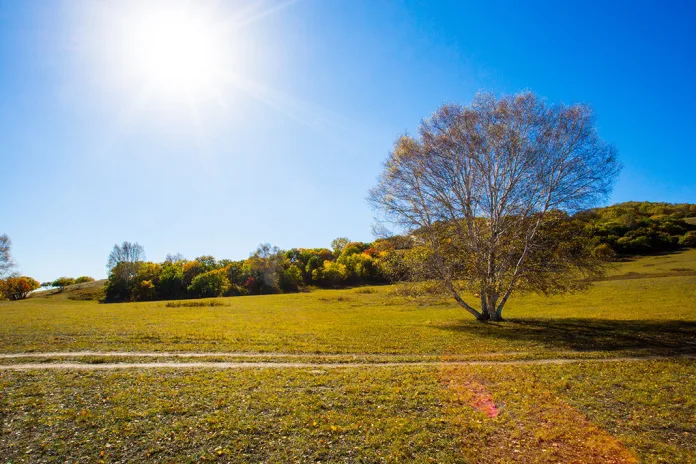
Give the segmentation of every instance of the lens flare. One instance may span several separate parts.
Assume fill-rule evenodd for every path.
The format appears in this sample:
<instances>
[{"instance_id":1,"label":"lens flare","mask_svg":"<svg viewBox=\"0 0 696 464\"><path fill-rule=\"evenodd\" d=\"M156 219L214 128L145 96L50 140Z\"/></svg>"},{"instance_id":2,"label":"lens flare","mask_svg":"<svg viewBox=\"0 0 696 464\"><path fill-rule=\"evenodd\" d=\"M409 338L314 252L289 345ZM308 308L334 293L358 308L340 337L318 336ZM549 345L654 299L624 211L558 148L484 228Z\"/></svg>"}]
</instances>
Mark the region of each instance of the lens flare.
<instances>
[{"instance_id":1,"label":"lens flare","mask_svg":"<svg viewBox=\"0 0 696 464\"><path fill-rule=\"evenodd\" d=\"M131 66L133 74L158 92L169 94L199 97L214 89L224 74L224 54L220 45L213 22L201 15L197 15L195 11L178 9L173 11L165 10L142 13L126 22L123 46L123 52L127 62L126 66Z\"/></svg>"}]
</instances>

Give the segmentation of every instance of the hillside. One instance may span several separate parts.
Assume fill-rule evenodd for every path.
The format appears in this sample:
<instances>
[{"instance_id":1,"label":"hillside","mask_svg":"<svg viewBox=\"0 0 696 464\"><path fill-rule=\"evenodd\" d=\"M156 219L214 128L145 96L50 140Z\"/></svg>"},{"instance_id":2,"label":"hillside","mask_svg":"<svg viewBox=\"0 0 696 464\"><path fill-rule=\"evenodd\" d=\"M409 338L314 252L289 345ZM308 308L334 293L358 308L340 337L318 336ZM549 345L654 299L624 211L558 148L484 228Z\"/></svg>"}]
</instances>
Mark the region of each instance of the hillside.
<instances>
[{"instance_id":1,"label":"hillside","mask_svg":"<svg viewBox=\"0 0 696 464\"><path fill-rule=\"evenodd\" d=\"M62 288L57 288L33 292L30 296L30 298L50 298L74 300L100 300L104 297L105 287L108 280L105 279L95 281L72 285Z\"/></svg>"},{"instance_id":2,"label":"hillside","mask_svg":"<svg viewBox=\"0 0 696 464\"><path fill-rule=\"evenodd\" d=\"M606 207L591 209L577 213L574 217L586 223L596 245L611 248L609 252L624 256L635 255L648 255L679 250L685 248L696 247L696 204L675 204L656 202L626 202Z\"/></svg>"}]
</instances>

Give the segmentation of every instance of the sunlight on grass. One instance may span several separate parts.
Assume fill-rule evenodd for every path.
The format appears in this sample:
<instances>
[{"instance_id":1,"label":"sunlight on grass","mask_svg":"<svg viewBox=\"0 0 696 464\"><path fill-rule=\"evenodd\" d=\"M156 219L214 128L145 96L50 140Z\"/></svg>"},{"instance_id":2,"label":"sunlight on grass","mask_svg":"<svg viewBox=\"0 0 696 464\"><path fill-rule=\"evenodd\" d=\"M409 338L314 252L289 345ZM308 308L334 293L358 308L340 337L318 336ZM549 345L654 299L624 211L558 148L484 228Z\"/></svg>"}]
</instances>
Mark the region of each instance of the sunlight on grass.
<instances>
[{"instance_id":1,"label":"sunlight on grass","mask_svg":"<svg viewBox=\"0 0 696 464\"><path fill-rule=\"evenodd\" d=\"M0 407L5 433L0 434L0 451L9 461L87 460L169 462L186 457L195 461L218 459L227 462L656 462L687 463L696 460L695 356L696 352L696 276L686 274L696 266L696 254L692 251L620 263L615 275L646 271L645 276L596 282L587 293L549 298L527 295L511 299L504 323L484 324L474 321L448 299L399 297L387 286L280 295L165 302L114 304L72 300L65 294L1 304L0 351L4 353L94 350L156 352L72 357L3 358L2 364L72 362L96 366L106 363L172 361L165 352L213 352L203 359L183 354L177 360L253 362L369 363L350 367L278 367L214 370L205 368L99 371L0 371ZM612 358L661 354L675 359L601 362L586 360L572 364L387 366L371 364L391 361L508 360L556 358ZM241 352L266 354L257 358Z\"/></svg>"},{"instance_id":2,"label":"sunlight on grass","mask_svg":"<svg viewBox=\"0 0 696 464\"><path fill-rule=\"evenodd\" d=\"M0 302L0 310L4 323L0 329L0 350L7 352L36 351L114 350L287 352L294 353L373 353L468 354L517 351L542 353L551 350L592 350L665 352L685 347L693 351L696 328L696 276L673 276L660 278L626 279L596 282L588 292L549 298L532 294L511 299L504 315L509 321L499 324L482 324L473 320L450 299L394 297L388 286L365 289L323 290L307 293L167 302L148 302L121 304L99 304L94 301L75 301L64 298L33 298L19 302ZM630 270L657 261L666 266L687 267L696 265L696 252L647 258L619 265Z\"/></svg>"}]
</instances>

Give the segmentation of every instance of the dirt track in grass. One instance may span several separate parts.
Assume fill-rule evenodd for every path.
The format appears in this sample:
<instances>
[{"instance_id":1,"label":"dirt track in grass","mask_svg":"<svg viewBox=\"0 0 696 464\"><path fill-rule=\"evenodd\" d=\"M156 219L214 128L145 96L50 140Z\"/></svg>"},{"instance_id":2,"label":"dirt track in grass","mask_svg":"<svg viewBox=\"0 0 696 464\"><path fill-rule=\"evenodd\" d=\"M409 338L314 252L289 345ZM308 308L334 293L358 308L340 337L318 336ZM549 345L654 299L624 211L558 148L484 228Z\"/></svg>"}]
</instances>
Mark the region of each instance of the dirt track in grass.
<instances>
[{"instance_id":1,"label":"dirt track in grass","mask_svg":"<svg viewBox=\"0 0 696 464\"><path fill-rule=\"evenodd\" d=\"M649 360L686 359L696 359L694 356L645 356L641 357L591 358L559 358L524 360L494 361L487 360L461 361L424 361L402 362L284 362L220 362L216 361L210 362L153 362L131 363L122 362L108 363L100 361L96 363L81 363L59 362L0 364L0 370L51 370L62 369L85 370L142 369L166 368L171 369L206 368L218 369L281 368L287 369L298 368L330 369L339 368L388 367L431 366L435 367L452 366L492 366L559 364L586 362L633 362ZM20 355L47 358L53 357L48 353L24 353L10 355L16 358ZM193 356L219 356L221 354L197 353ZM130 356L148 356L148 354L136 353L130 353ZM192 354L179 353L175 356L191 356ZM97 356L96 352L91 354Z\"/></svg>"},{"instance_id":2,"label":"dirt track in grass","mask_svg":"<svg viewBox=\"0 0 696 464\"><path fill-rule=\"evenodd\" d=\"M402 358L406 357L419 358L431 358L438 355L409 354L353 353L330 353L326 354L316 353L293 353L271 352L260 353L250 352L166 352L108 351L67 351L65 352L31 352L9 353L0 353L0 359L32 358L92 357L154 357L195 358L218 357L253 358L314 358L318 357L325 358L344 358L348 359L358 357ZM476 356L487 357L509 355L527 355L527 352L512 351L508 352L498 352L478 354Z\"/></svg>"}]
</instances>

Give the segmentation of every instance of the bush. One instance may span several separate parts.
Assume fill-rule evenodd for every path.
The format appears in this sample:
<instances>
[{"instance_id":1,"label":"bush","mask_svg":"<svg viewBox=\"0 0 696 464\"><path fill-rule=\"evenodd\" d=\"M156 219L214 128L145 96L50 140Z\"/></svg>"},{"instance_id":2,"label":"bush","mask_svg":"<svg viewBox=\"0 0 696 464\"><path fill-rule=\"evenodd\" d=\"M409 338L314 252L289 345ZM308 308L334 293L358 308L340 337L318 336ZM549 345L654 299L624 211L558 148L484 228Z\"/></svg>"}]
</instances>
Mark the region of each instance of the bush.
<instances>
[{"instance_id":1,"label":"bush","mask_svg":"<svg viewBox=\"0 0 696 464\"><path fill-rule=\"evenodd\" d=\"M40 283L31 277L21 276L19 277L10 277L4 280L0 286L0 292L7 298L11 300L18 300L27 298L30 292L40 287Z\"/></svg>"},{"instance_id":2,"label":"bush","mask_svg":"<svg viewBox=\"0 0 696 464\"><path fill-rule=\"evenodd\" d=\"M187 289L190 296L201 298L216 297L221 296L229 289L231 285L226 274L226 269L222 269L211 271L198 275L193 279L191 284Z\"/></svg>"},{"instance_id":3,"label":"bush","mask_svg":"<svg viewBox=\"0 0 696 464\"><path fill-rule=\"evenodd\" d=\"M280 285L281 289L285 292L290 291L296 291L302 286L304 282L302 273L300 269L295 265L291 264L282 272L280 280Z\"/></svg>"},{"instance_id":4,"label":"bush","mask_svg":"<svg viewBox=\"0 0 696 464\"><path fill-rule=\"evenodd\" d=\"M696 231L689 231L679 239L679 245L683 247L696 248Z\"/></svg>"},{"instance_id":5,"label":"bush","mask_svg":"<svg viewBox=\"0 0 696 464\"><path fill-rule=\"evenodd\" d=\"M190 307L209 307L226 306L222 302L214 300L207 301L186 301L168 302L165 306L169 308Z\"/></svg>"},{"instance_id":6,"label":"bush","mask_svg":"<svg viewBox=\"0 0 696 464\"><path fill-rule=\"evenodd\" d=\"M74 278L66 277L60 277L52 282L52 286L54 287L61 288L72 285L76 283L76 281Z\"/></svg>"},{"instance_id":7,"label":"bush","mask_svg":"<svg viewBox=\"0 0 696 464\"><path fill-rule=\"evenodd\" d=\"M324 262L322 267L313 271L312 276L313 280L327 286L338 286L341 282L346 280L349 276L347 267L343 264L340 264L336 262L327 261Z\"/></svg>"},{"instance_id":8,"label":"bush","mask_svg":"<svg viewBox=\"0 0 696 464\"><path fill-rule=\"evenodd\" d=\"M594 257L604 260L609 260L614 258L616 254L612 247L605 243L597 246L593 249L592 253Z\"/></svg>"},{"instance_id":9,"label":"bush","mask_svg":"<svg viewBox=\"0 0 696 464\"><path fill-rule=\"evenodd\" d=\"M91 282L95 281L95 279L89 276L81 276L77 278L76 278L74 282L76 284Z\"/></svg>"}]
</instances>

